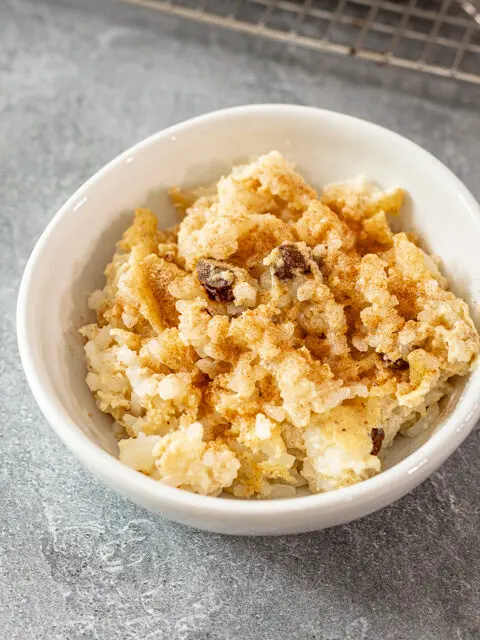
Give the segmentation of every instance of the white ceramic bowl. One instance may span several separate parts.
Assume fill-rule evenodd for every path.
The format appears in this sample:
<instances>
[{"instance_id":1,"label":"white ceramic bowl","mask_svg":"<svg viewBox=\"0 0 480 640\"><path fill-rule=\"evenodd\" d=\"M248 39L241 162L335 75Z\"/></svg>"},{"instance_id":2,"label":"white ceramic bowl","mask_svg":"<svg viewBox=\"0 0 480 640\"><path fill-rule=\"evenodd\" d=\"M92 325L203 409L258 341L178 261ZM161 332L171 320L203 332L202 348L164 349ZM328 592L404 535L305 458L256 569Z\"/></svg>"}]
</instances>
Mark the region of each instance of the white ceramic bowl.
<instances>
[{"instance_id":1,"label":"white ceramic bowl","mask_svg":"<svg viewBox=\"0 0 480 640\"><path fill-rule=\"evenodd\" d=\"M346 115L311 108L283 105L256 105L225 110L202 116L157 133L123 153L86 182L55 215L35 247L24 274L18 301L18 343L28 382L45 417L77 458L98 477L135 501L174 520L211 531L234 534L278 534L320 529L356 519L391 503L412 489L437 468L469 434L479 414L480 368L473 373L429 438L397 439L387 458L387 470L363 483L329 493L274 501L247 501L205 497L165 486L121 464L117 459L117 445L111 431L111 420L99 412L86 385L82 343L76 329L92 316L87 307L87 294L103 284L103 271L134 208L149 205L159 217L162 225L172 224L176 217L165 190L174 184L189 185L213 181L234 164L276 148L297 165L306 179L315 185L363 174L384 186L402 185L410 196L400 223L403 228L416 228L432 251L441 257L456 292L466 298L473 307L480 294L480 209L471 194L449 170L424 150L393 132Z\"/></svg>"}]
</instances>

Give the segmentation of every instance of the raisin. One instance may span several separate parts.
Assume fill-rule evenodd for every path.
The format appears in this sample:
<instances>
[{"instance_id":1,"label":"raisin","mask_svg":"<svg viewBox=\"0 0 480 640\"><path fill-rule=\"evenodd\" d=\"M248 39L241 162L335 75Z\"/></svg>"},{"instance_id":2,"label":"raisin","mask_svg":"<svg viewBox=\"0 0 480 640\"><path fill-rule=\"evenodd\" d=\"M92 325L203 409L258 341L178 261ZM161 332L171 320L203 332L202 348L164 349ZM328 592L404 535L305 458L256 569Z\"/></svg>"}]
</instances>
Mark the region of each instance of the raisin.
<instances>
[{"instance_id":1,"label":"raisin","mask_svg":"<svg viewBox=\"0 0 480 640\"><path fill-rule=\"evenodd\" d=\"M199 281L204 288L209 298L214 301L221 302L232 302L234 299L233 286L235 278L233 271L226 265L211 259L200 259L197 264L197 276Z\"/></svg>"},{"instance_id":2,"label":"raisin","mask_svg":"<svg viewBox=\"0 0 480 640\"><path fill-rule=\"evenodd\" d=\"M311 269L307 261L301 251L293 244L286 243L279 246L278 251L280 259L277 264L274 264L274 274L281 280L291 279L298 274L307 274L311 272Z\"/></svg>"},{"instance_id":3,"label":"raisin","mask_svg":"<svg viewBox=\"0 0 480 640\"><path fill-rule=\"evenodd\" d=\"M314 261L317 265L321 272L324 265L324 261L322 257L314 255L312 255L312 257Z\"/></svg>"},{"instance_id":4,"label":"raisin","mask_svg":"<svg viewBox=\"0 0 480 640\"><path fill-rule=\"evenodd\" d=\"M394 361L389 360L386 356L387 355L383 354L382 358L385 363L390 369L395 370L399 370L399 371L408 369L409 365L408 361L402 358L400 358Z\"/></svg>"},{"instance_id":5,"label":"raisin","mask_svg":"<svg viewBox=\"0 0 480 640\"><path fill-rule=\"evenodd\" d=\"M370 453L372 455L377 456L380 451L385 435L383 428L373 428L371 432L372 446Z\"/></svg>"}]
</instances>

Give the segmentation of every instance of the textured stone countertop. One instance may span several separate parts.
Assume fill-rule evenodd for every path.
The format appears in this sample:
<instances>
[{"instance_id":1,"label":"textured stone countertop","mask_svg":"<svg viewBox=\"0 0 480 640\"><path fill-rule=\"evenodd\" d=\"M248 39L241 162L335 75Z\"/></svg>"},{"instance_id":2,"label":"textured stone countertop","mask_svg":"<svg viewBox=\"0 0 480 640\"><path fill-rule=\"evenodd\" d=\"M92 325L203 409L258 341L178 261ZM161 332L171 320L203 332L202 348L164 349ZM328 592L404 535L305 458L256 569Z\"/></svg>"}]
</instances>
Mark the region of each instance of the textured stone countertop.
<instances>
[{"instance_id":1,"label":"textured stone countertop","mask_svg":"<svg viewBox=\"0 0 480 640\"><path fill-rule=\"evenodd\" d=\"M87 177L124 148L166 125L215 108L249 102L291 102L321 106L367 118L407 135L442 159L479 196L480 93L475 88L361 62L302 51L169 18L152 10L100 0L1 0L0 5L0 315L2 325L0 431L0 639L4 640L241 640L245 639L376 640L478 640L480 636L480 569L479 536L480 432L475 432L438 472L411 494L390 507L353 524L306 535L275 538L229 538L191 530L155 516L115 494L82 469L49 428L29 392L19 362L15 334L15 304L20 277L31 249L54 212Z\"/></svg>"}]
</instances>

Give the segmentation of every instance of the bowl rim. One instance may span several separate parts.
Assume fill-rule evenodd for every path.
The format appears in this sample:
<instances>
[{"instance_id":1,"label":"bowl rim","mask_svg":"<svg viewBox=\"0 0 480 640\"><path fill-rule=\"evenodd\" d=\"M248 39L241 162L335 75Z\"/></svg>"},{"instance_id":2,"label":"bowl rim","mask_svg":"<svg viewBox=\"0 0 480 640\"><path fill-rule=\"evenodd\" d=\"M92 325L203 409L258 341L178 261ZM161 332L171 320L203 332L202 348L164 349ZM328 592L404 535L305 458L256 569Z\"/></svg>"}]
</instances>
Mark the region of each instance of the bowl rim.
<instances>
[{"instance_id":1,"label":"bowl rim","mask_svg":"<svg viewBox=\"0 0 480 640\"><path fill-rule=\"evenodd\" d=\"M60 220L75 213L75 206L84 196L87 191L134 154L138 154L165 138L169 138L192 127L211 125L220 120L250 113L261 115L277 115L295 111L301 116L313 115L333 124L346 124L369 129L376 136L403 145L406 150L419 156L455 189L465 204L462 215L469 214L478 227L480 239L480 207L468 189L447 167L431 154L409 139L384 127L356 117L329 110L300 105L267 103L235 106L206 113L184 121L152 134L121 153L101 168L74 192L52 218L38 240L26 265L19 289L17 305L17 338L21 360L29 386L42 413L59 437L78 459L91 470L100 474L107 483L129 495L141 496L150 503L169 504L178 509L242 518L247 516L260 518L304 512L315 514L337 511L353 503L371 504L375 502L385 504L388 494L396 493L395 500L406 493L433 472L461 443L469 434L480 414L480 395L473 386L461 395L456 406L441 428L416 450L394 466L365 481L329 492L274 500L263 499L243 500L204 496L163 484L128 467L92 441L73 420L55 395L50 393L41 366L34 358L33 337L28 328L29 305L32 280L37 262L41 260L54 230ZM471 376L480 377L479 367Z\"/></svg>"}]
</instances>

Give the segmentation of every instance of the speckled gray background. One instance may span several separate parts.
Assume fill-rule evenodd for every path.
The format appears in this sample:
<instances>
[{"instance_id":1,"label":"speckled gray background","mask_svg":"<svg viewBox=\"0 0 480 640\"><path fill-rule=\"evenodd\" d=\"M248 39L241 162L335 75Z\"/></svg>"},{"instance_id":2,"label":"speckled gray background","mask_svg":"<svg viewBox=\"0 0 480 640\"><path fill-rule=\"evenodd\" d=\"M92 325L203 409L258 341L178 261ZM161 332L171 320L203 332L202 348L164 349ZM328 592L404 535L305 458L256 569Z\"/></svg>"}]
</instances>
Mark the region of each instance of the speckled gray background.
<instances>
[{"instance_id":1,"label":"speckled gray background","mask_svg":"<svg viewBox=\"0 0 480 640\"><path fill-rule=\"evenodd\" d=\"M229 538L193 531L154 516L105 488L79 466L47 426L28 390L19 362L15 336L15 302L20 277L32 247L55 210L86 178L119 151L167 124L219 107L250 102L294 102L331 108L370 119L407 135L437 155L479 196L480 91L474 88L345 59L300 51L171 19L156 12L101 0L0 0L0 303L1 307L0 498L0 638L7 640L238 640L242 639L389 640L475 640L480 638L479 484L480 431L473 434L441 470L414 492L391 507L351 525L309 535L264 539Z\"/></svg>"}]
</instances>

